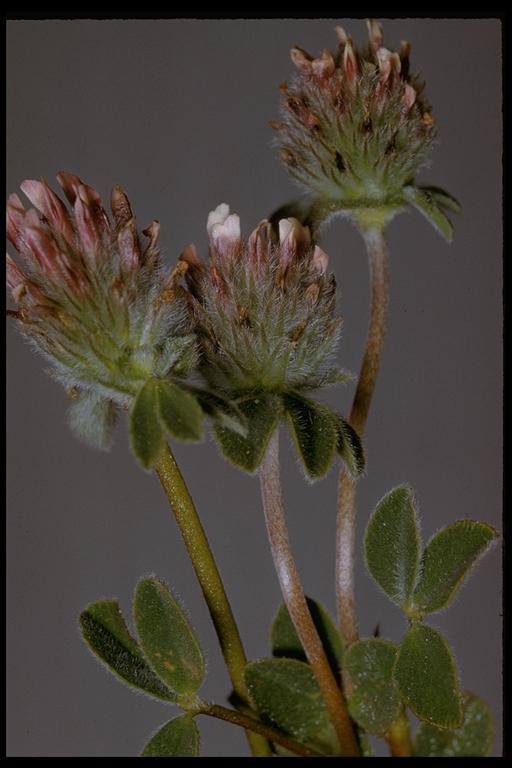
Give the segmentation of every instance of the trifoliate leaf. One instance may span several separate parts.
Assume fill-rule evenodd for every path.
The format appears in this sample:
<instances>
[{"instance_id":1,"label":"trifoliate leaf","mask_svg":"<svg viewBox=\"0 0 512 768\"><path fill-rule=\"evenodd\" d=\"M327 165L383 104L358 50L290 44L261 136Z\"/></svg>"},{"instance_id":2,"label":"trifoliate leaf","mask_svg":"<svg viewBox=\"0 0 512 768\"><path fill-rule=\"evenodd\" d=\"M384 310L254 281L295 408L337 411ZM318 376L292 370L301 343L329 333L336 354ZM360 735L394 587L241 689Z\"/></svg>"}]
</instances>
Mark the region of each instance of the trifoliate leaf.
<instances>
[{"instance_id":1,"label":"trifoliate leaf","mask_svg":"<svg viewBox=\"0 0 512 768\"><path fill-rule=\"evenodd\" d=\"M250 473L254 472L259 466L262 460L269 441L278 424L281 414L281 405L278 398L270 396L253 397L236 403L247 423L247 432L246 437L232 430L216 424L214 428L214 433L223 454L234 465Z\"/></svg>"},{"instance_id":2,"label":"trifoliate leaf","mask_svg":"<svg viewBox=\"0 0 512 768\"><path fill-rule=\"evenodd\" d=\"M80 625L83 637L90 649L116 676L129 685L157 698L170 701L175 701L176 697L159 679L148 665L137 643L131 636L122 615L117 601L111 600L103 600L91 604L80 615Z\"/></svg>"},{"instance_id":3,"label":"trifoliate leaf","mask_svg":"<svg viewBox=\"0 0 512 768\"><path fill-rule=\"evenodd\" d=\"M149 469L158 461L165 445L164 434L159 414L158 389L157 380L149 379L139 392L132 409L130 417L130 431L131 443L134 454L144 468Z\"/></svg>"},{"instance_id":4,"label":"trifoliate leaf","mask_svg":"<svg viewBox=\"0 0 512 768\"><path fill-rule=\"evenodd\" d=\"M394 672L394 677L402 696L417 717L442 728L458 728L462 723L462 702L458 684L455 662L447 641L439 632L424 624L415 621L400 644Z\"/></svg>"},{"instance_id":5,"label":"trifoliate leaf","mask_svg":"<svg viewBox=\"0 0 512 768\"><path fill-rule=\"evenodd\" d=\"M292 435L294 442L307 474L311 480L319 479L327 472L331 465L335 455L338 437L335 414L328 407L311 400L295 395L285 395L283 399L285 408L288 416Z\"/></svg>"},{"instance_id":6,"label":"trifoliate leaf","mask_svg":"<svg viewBox=\"0 0 512 768\"><path fill-rule=\"evenodd\" d=\"M467 691L464 696L464 721L461 727L454 730L441 729L427 723L421 723L414 740L414 755L422 757L487 757L491 751L494 733L492 718L488 707L481 698Z\"/></svg>"},{"instance_id":7,"label":"trifoliate leaf","mask_svg":"<svg viewBox=\"0 0 512 768\"><path fill-rule=\"evenodd\" d=\"M195 757L199 755L200 738L196 723L191 715L185 714L170 721L160 728L145 746L141 756L146 757Z\"/></svg>"},{"instance_id":8,"label":"trifoliate leaf","mask_svg":"<svg viewBox=\"0 0 512 768\"><path fill-rule=\"evenodd\" d=\"M200 686L204 678L204 661L200 646L187 619L165 583L154 577L146 577L138 583L134 598L134 618L140 645L146 659L154 671L171 690L182 695L193 694Z\"/></svg>"},{"instance_id":9,"label":"trifoliate leaf","mask_svg":"<svg viewBox=\"0 0 512 768\"><path fill-rule=\"evenodd\" d=\"M416 510L412 490L406 485L402 485L389 492L378 504L368 524L365 537L365 554L367 567L371 575L392 601L405 609L408 604L415 582L419 563L420 543Z\"/></svg>"},{"instance_id":10,"label":"trifoliate leaf","mask_svg":"<svg viewBox=\"0 0 512 768\"><path fill-rule=\"evenodd\" d=\"M449 606L464 578L499 535L490 525L474 521L462 520L447 526L437 533L429 542L424 550L420 566L420 576L412 597L412 607L422 614L435 612Z\"/></svg>"}]
</instances>

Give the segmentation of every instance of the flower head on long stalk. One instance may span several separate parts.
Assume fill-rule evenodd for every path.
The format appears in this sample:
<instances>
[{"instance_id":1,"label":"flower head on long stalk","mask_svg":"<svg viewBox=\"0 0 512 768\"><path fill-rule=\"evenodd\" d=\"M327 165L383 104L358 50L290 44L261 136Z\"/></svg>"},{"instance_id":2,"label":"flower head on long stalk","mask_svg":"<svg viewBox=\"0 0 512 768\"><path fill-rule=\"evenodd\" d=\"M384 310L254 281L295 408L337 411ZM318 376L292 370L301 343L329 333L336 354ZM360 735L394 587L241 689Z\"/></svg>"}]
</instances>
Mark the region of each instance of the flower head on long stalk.
<instances>
[{"instance_id":1,"label":"flower head on long stalk","mask_svg":"<svg viewBox=\"0 0 512 768\"><path fill-rule=\"evenodd\" d=\"M342 27L336 27L338 46L336 51L324 50L317 59L296 45L290 54L297 73L291 83L282 85L281 122L273 122L282 158L290 174L311 196L298 205L304 219L317 226L332 214L342 212L362 222L387 220L410 203L418 208L447 239L451 238L451 225L441 208L459 211L458 201L436 187L416 187L414 178L430 150L437 128L424 92L425 84L410 68L410 43L402 41L397 52L384 47L383 29L377 20L367 20L369 39L368 46L359 50Z\"/></svg>"},{"instance_id":2,"label":"flower head on long stalk","mask_svg":"<svg viewBox=\"0 0 512 768\"><path fill-rule=\"evenodd\" d=\"M176 295L165 273L157 246L159 226L155 220L144 232L146 244L141 243L128 197L121 187L114 186L111 196L112 221L104 209L99 194L75 175L60 172L57 178L70 204L69 209L44 181L27 180L20 186L33 206L27 210L16 193L9 196L7 204L7 236L22 258L18 263L7 255L7 284L16 307L14 313L21 331L51 363L51 374L65 385L71 398L70 424L79 436L101 448L109 448L114 420L119 409L132 409L132 428L140 430L133 420L141 422L140 399L147 401L154 390L162 403L157 425L142 425L154 435L139 435L139 442L154 443L149 452L135 450L144 465L151 464L156 451L154 433L161 432L156 442L162 445L164 428L158 426L163 421L167 430L182 438L199 439L201 430L201 410L193 398L179 386L196 357L195 338L187 322L186 303ZM171 413L174 400L184 401L188 409L185 415ZM147 416L151 410L146 404Z\"/></svg>"},{"instance_id":3,"label":"flower head on long stalk","mask_svg":"<svg viewBox=\"0 0 512 768\"><path fill-rule=\"evenodd\" d=\"M211 389L237 405L246 420L247 434L240 435L225 427L217 426L216 433L225 456L251 472L258 467L269 439L283 415L287 414L298 449L310 477L319 477L327 471L338 447L343 456L361 448L352 444L355 437L341 419L327 408L305 396L313 390L346 378L333 364L340 338L341 320L335 313L335 277L327 271L328 257L319 247L312 245L310 231L293 218L281 220L276 235L268 221L261 221L245 243L242 239L239 218L224 203L209 215L207 226L210 244L210 259L202 262L192 244L186 248L179 263L183 263L201 354L199 370ZM353 461L360 467L362 458Z\"/></svg>"}]
</instances>

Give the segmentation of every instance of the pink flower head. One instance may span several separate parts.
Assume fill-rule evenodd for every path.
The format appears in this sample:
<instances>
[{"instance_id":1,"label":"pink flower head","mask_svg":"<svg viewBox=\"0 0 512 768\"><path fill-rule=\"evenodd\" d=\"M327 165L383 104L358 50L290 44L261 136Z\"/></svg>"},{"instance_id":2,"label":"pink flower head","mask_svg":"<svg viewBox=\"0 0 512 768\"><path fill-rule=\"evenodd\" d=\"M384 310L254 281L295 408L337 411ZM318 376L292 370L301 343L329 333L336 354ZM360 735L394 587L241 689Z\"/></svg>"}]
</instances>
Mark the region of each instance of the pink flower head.
<instances>
[{"instance_id":1,"label":"pink flower head","mask_svg":"<svg viewBox=\"0 0 512 768\"><path fill-rule=\"evenodd\" d=\"M144 232L147 242L142 246L128 197L120 185L113 188L110 201L112 218L105 211L100 195L77 176L63 171L57 177L67 199L68 205L50 188L46 181L25 180L20 187L33 207L25 207L18 195L10 195L7 202L7 237L20 256L18 261L7 255L7 287L17 310L12 313L19 321L21 331L32 339L36 348L52 361L55 375L67 386L91 394L103 403L129 404L144 381L151 375L165 375L181 358L172 345L173 335L180 336L179 348L184 352L194 341L183 322L186 305L183 299L174 301L175 296L165 281L157 245L159 226L155 221Z\"/></svg>"},{"instance_id":2,"label":"pink flower head","mask_svg":"<svg viewBox=\"0 0 512 768\"><path fill-rule=\"evenodd\" d=\"M210 213L207 224L210 246L210 258L206 262L201 260L194 246L187 246L181 256L197 333L202 351L200 370L211 385L234 394L263 389L306 386L304 382L323 382L332 372L332 356L338 340L340 324L334 313L334 276L327 273L328 257L319 247L312 244L310 230L294 218L281 219L275 232L268 220L261 221L245 241L241 238L239 217L230 213L229 205L223 204Z\"/></svg>"}]
</instances>

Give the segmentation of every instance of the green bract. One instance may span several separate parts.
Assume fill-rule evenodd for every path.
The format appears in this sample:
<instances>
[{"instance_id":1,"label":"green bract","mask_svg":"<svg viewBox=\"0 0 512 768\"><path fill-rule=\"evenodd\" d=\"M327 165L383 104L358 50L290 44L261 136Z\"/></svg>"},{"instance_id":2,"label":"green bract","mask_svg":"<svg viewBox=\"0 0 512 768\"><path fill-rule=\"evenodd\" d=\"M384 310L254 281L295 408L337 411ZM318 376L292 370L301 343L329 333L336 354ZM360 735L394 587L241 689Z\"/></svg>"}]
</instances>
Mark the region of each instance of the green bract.
<instances>
[{"instance_id":1,"label":"green bract","mask_svg":"<svg viewBox=\"0 0 512 768\"><path fill-rule=\"evenodd\" d=\"M193 246L187 246L178 267L185 273L193 319L200 350L199 371L213 392L236 407L245 421L245 429L234 429L224 419L217 424L215 434L225 456L236 465L253 473L261 462L269 439L285 416L308 477L315 479L325 475L338 451L354 476L365 469L361 446L356 433L328 407L309 398L311 391L348 379L334 364L340 338L341 320L335 313L335 280L327 271L328 258L320 248L312 244L310 231L293 218L284 219L278 224L279 238L267 221L261 222L245 244L241 239L239 218L224 203L209 215L210 260L207 264L200 260Z\"/></svg>"}]
</instances>

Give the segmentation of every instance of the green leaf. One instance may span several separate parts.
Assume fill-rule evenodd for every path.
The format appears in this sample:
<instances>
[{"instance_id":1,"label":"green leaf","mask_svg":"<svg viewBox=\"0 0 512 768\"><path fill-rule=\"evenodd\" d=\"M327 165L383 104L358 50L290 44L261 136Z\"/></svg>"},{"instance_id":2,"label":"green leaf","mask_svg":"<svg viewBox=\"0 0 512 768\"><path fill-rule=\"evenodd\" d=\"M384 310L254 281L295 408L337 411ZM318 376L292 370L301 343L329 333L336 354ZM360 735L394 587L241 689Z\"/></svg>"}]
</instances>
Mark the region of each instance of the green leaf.
<instances>
[{"instance_id":1,"label":"green leaf","mask_svg":"<svg viewBox=\"0 0 512 768\"><path fill-rule=\"evenodd\" d=\"M443 728L458 728L462 722L462 707L455 662L448 644L442 635L430 627L421 623L413 623L400 645L394 672L394 677L402 695L413 712L417 717Z\"/></svg>"},{"instance_id":2,"label":"green leaf","mask_svg":"<svg viewBox=\"0 0 512 768\"><path fill-rule=\"evenodd\" d=\"M191 715L185 714L170 721L160 728L145 746L141 756L146 757L195 757L199 755L200 738L196 723Z\"/></svg>"},{"instance_id":3,"label":"green leaf","mask_svg":"<svg viewBox=\"0 0 512 768\"><path fill-rule=\"evenodd\" d=\"M170 689L181 695L189 695L195 693L204 680L204 661L200 646L187 619L165 583L154 577L146 577L138 583L134 598L134 611L135 623L141 648L148 662L154 671Z\"/></svg>"},{"instance_id":4,"label":"green leaf","mask_svg":"<svg viewBox=\"0 0 512 768\"><path fill-rule=\"evenodd\" d=\"M170 701L176 701L174 694L165 687L161 681L147 664L137 643L131 636L122 615L117 601L111 600L103 600L91 604L81 613L79 621L83 637L90 649L108 668L112 672L125 683L157 698Z\"/></svg>"},{"instance_id":5,"label":"green leaf","mask_svg":"<svg viewBox=\"0 0 512 768\"><path fill-rule=\"evenodd\" d=\"M337 423L338 436L337 441L337 450L344 462L351 476L355 479L363 474L365 470L365 458L361 441L358 434L349 423L340 416L337 416Z\"/></svg>"},{"instance_id":6,"label":"green leaf","mask_svg":"<svg viewBox=\"0 0 512 768\"><path fill-rule=\"evenodd\" d=\"M412 607L421 614L430 613L443 609L449 605L467 573L471 570L499 535L497 531L489 525L475 521L466 520L456 522L442 529L431 539L424 550L420 567L420 576L413 594Z\"/></svg>"},{"instance_id":7,"label":"green leaf","mask_svg":"<svg viewBox=\"0 0 512 768\"><path fill-rule=\"evenodd\" d=\"M435 726L425 723L421 724L417 732L414 742L414 755L429 757L484 757L489 755L492 747L494 732L491 714L485 702L479 697L467 691L464 696L464 721L461 727L454 730L439 729Z\"/></svg>"},{"instance_id":8,"label":"green leaf","mask_svg":"<svg viewBox=\"0 0 512 768\"><path fill-rule=\"evenodd\" d=\"M401 485L391 491L379 502L368 524L365 537L365 554L367 567L371 575L392 601L403 608L407 606L415 583L419 560L420 544L417 517L413 493L409 486Z\"/></svg>"},{"instance_id":9,"label":"green leaf","mask_svg":"<svg viewBox=\"0 0 512 768\"><path fill-rule=\"evenodd\" d=\"M399 715L401 704L400 696L393 679L393 668L396 660L397 646L393 643L379 639L369 639L359 641L350 646L345 655L345 664L354 689L349 701L349 711L352 718L370 734L384 735Z\"/></svg>"},{"instance_id":10,"label":"green leaf","mask_svg":"<svg viewBox=\"0 0 512 768\"><path fill-rule=\"evenodd\" d=\"M334 622L326 609L314 600L310 598L306 598L309 610L334 674L339 677L343 654L343 641ZM274 656L290 658L306 661L306 656L285 604L282 604L278 610L271 627L271 636L272 652Z\"/></svg>"},{"instance_id":11,"label":"green leaf","mask_svg":"<svg viewBox=\"0 0 512 768\"><path fill-rule=\"evenodd\" d=\"M201 406L204 412L222 427L225 427L243 436L247 436L247 421L237 406L221 397L208 391L188 386L187 388L193 393Z\"/></svg>"},{"instance_id":12,"label":"green leaf","mask_svg":"<svg viewBox=\"0 0 512 768\"><path fill-rule=\"evenodd\" d=\"M159 412L162 424L169 433L181 440L192 440L197 441L202 438L202 427L203 415L201 407L194 396L169 380L160 379L157 383Z\"/></svg>"},{"instance_id":13,"label":"green leaf","mask_svg":"<svg viewBox=\"0 0 512 768\"><path fill-rule=\"evenodd\" d=\"M405 186L403 191L406 198L429 222L448 242L451 242L453 237L453 227L450 221L438 205L435 197L429 190L411 186Z\"/></svg>"},{"instance_id":14,"label":"green leaf","mask_svg":"<svg viewBox=\"0 0 512 768\"><path fill-rule=\"evenodd\" d=\"M131 412L130 421L130 433L132 448L135 455L144 468L149 469L157 462L163 450L165 444L164 435L159 416L158 397L158 385L156 380L150 378L139 392Z\"/></svg>"},{"instance_id":15,"label":"green leaf","mask_svg":"<svg viewBox=\"0 0 512 768\"><path fill-rule=\"evenodd\" d=\"M116 411L112 401L98 395L92 390L88 391L80 390L76 399L71 402L68 411L69 424L74 436L93 447L106 451L110 449L112 441L112 434L116 419Z\"/></svg>"},{"instance_id":16,"label":"green leaf","mask_svg":"<svg viewBox=\"0 0 512 768\"><path fill-rule=\"evenodd\" d=\"M339 748L334 728L327 712L323 698L315 678L308 664L293 659L264 659L248 664L245 671L245 678L250 694L262 716L268 719L284 732L316 750L328 755L339 754Z\"/></svg>"},{"instance_id":17,"label":"green leaf","mask_svg":"<svg viewBox=\"0 0 512 768\"><path fill-rule=\"evenodd\" d=\"M458 200L446 191L439 187L433 186L420 186L419 189L431 195L440 206L448 209L456 213L461 213L462 208Z\"/></svg>"},{"instance_id":18,"label":"green leaf","mask_svg":"<svg viewBox=\"0 0 512 768\"><path fill-rule=\"evenodd\" d=\"M291 431L294 442L307 474L311 480L318 479L324 475L330 467L335 455L338 435L336 425L336 417L328 407L311 400L295 395L284 395L284 404L289 419Z\"/></svg>"},{"instance_id":19,"label":"green leaf","mask_svg":"<svg viewBox=\"0 0 512 768\"><path fill-rule=\"evenodd\" d=\"M239 409L247 422L247 435L243 436L232 430L217 424L214 428L214 433L224 456L236 466L250 473L255 472L262 460L269 441L278 424L281 413L281 406L278 398L261 396L256 398L249 398L237 403Z\"/></svg>"}]
</instances>

